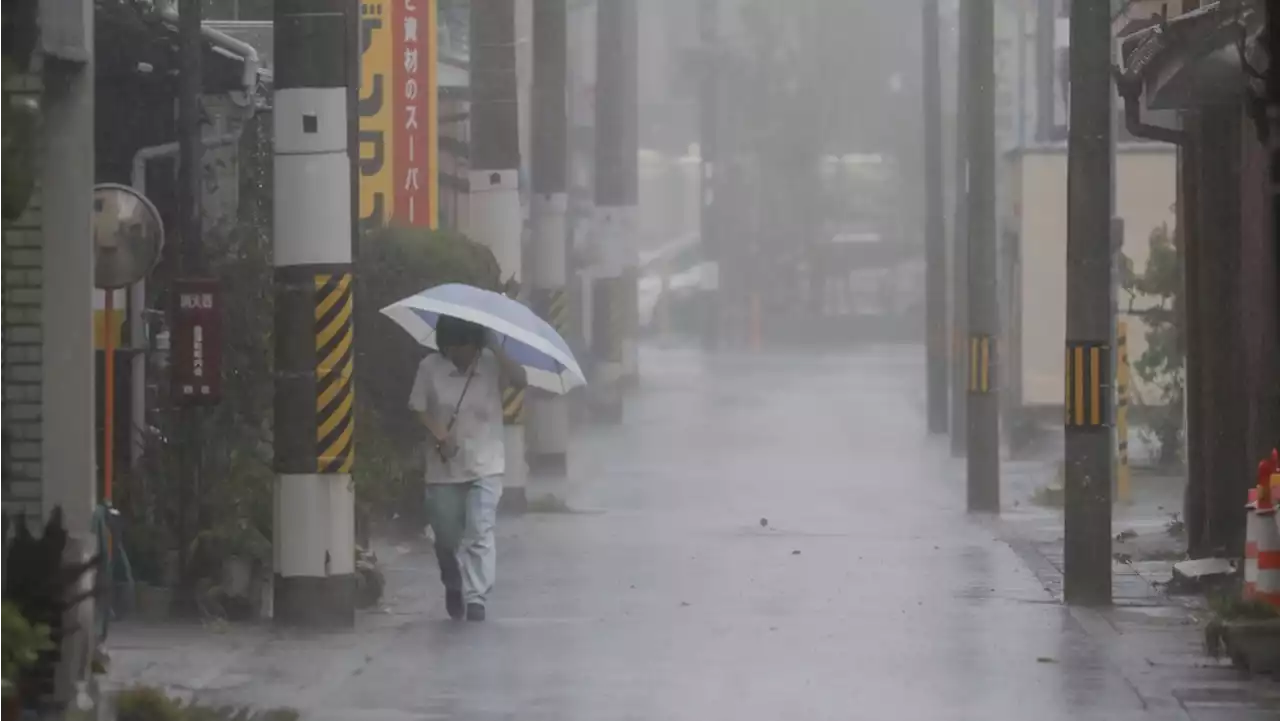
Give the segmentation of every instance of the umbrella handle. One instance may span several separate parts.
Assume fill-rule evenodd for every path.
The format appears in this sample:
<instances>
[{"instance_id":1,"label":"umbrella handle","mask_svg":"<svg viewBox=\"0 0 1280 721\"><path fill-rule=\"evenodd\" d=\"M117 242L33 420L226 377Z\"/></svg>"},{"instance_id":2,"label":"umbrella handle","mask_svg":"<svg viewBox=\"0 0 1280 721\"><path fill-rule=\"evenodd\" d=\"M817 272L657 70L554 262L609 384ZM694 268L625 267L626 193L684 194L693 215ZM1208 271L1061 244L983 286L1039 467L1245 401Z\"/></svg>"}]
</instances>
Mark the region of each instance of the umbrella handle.
<instances>
[{"instance_id":1,"label":"umbrella handle","mask_svg":"<svg viewBox=\"0 0 1280 721\"><path fill-rule=\"evenodd\" d=\"M479 355L474 361L473 361L463 388L450 419L446 427L446 431L451 431L455 424L462 403L466 393L470 386L479 364ZM443 450L442 451L437 443L437 449L440 453L442 460L448 463L449 459L444 457ZM500 344L500 348L505 346L506 336L504 336Z\"/></svg>"}]
</instances>

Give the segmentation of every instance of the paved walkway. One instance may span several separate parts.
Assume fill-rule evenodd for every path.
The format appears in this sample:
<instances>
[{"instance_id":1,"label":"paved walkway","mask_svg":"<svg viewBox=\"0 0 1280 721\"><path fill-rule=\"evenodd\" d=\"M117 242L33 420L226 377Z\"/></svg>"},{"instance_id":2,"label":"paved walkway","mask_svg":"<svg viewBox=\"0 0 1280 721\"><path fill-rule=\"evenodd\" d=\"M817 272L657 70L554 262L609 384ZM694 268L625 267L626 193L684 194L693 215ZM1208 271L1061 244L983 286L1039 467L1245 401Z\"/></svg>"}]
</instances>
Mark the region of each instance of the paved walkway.
<instances>
[{"instance_id":1,"label":"paved walkway","mask_svg":"<svg viewBox=\"0 0 1280 721\"><path fill-rule=\"evenodd\" d=\"M429 553L421 547L384 548L390 590L384 613L363 615L355 632L316 636L247 628L217 630L125 628L114 631L112 677L160 684L220 701L294 706L311 719L342 721L422 719L560 721L858 720L937 721L1190 719L1196 721L1276 719L1280 707L1274 686L1246 681L1197 654L1198 631L1178 608L1148 614L1165 622L1128 624L1125 607L1111 614L1074 612L1059 605L1052 592L1052 513L1028 509L1009 493L1007 522L966 518L960 467L946 454L946 442L923 437L920 352L872 349L847 355L705 359L694 351L647 352L643 391L630 404L624 428L583 433L573 452L574 481L564 490L579 513L532 515L501 524L499 584L486 625L447 622Z\"/></svg>"}]
</instances>

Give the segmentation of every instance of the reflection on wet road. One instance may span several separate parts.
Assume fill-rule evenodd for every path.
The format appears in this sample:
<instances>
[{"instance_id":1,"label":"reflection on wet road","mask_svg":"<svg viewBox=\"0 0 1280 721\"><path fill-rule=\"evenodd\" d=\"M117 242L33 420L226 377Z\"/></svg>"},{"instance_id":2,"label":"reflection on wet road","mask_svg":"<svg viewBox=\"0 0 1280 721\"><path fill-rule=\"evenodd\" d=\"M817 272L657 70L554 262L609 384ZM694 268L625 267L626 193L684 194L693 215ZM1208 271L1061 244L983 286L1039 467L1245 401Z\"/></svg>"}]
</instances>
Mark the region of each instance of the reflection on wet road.
<instances>
[{"instance_id":1,"label":"reflection on wet road","mask_svg":"<svg viewBox=\"0 0 1280 721\"><path fill-rule=\"evenodd\" d=\"M261 701L296 704L322 719L422 719L562 721L871 720L1245 719L1255 716L1190 716L1174 699L1149 695L1129 678L1123 639L1100 639L1054 602L1020 558L985 525L963 514L963 484L942 442L928 442L921 430L918 351L909 349L849 355L706 360L694 352L651 352L645 356L645 389L630 402L625 428L582 432L574 457L573 507L594 512L545 514L505 520L500 539L499 583L487 625L446 622L430 558L416 550L390 558L391 612L339 643L325 661L304 658L308 644L298 640L297 662L325 665L294 684L246 685L240 690ZM267 659L245 659L248 675Z\"/></svg>"}]
</instances>

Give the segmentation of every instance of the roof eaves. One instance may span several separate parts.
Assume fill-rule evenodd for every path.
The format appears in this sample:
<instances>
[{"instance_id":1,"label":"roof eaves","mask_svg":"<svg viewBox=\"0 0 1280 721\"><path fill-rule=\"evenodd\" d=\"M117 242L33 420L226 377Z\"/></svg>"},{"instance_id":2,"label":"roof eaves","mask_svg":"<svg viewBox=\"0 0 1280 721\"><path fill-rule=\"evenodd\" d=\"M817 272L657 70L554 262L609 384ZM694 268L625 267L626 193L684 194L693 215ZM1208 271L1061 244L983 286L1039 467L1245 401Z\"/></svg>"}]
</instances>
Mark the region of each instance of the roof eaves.
<instances>
[{"instance_id":1,"label":"roof eaves","mask_svg":"<svg viewBox=\"0 0 1280 721\"><path fill-rule=\"evenodd\" d=\"M1189 42L1203 35L1226 29L1233 25L1244 26L1254 11L1252 7L1236 1L1232 2L1217 0L1198 9L1187 12L1170 19L1160 19L1157 23L1129 34L1122 40L1123 75L1132 82L1142 79L1160 63L1167 60L1178 60L1167 56L1185 50Z\"/></svg>"}]
</instances>

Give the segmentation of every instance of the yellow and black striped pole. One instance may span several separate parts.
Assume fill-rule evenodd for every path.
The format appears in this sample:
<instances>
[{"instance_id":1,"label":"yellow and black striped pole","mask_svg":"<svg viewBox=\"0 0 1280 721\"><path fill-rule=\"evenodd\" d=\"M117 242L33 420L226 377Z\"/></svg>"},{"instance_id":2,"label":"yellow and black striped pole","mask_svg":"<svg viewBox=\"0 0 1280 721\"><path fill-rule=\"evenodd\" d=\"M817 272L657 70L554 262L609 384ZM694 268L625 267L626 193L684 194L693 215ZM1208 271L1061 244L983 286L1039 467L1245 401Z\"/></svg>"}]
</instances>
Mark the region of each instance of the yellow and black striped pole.
<instances>
[{"instance_id":1,"label":"yellow and black striped pole","mask_svg":"<svg viewBox=\"0 0 1280 721\"><path fill-rule=\"evenodd\" d=\"M962 262L966 266L965 295L967 306L965 329L971 340L970 386L973 387L975 366L972 356L973 344L978 343L982 365L976 369L981 390L972 390L966 395L965 408L967 424L966 479L967 509L972 512L996 513L1000 511L1001 480L998 386L993 379L995 339L1000 331L1000 313L996 273L998 262L996 243L998 232L996 214L995 71L994 0L970 0L963 4L962 21L968 25L967 44L963 51L968 60L967 94L967 253Z\"/></svg>"},{"instance_id":2,"label":"yellow and black striped pole","mask_svg":"<svg viewBox=\"0 0 1280 721\"><path fill-rule=\"evenodd\" d=\"M1109 366L1109 349L1106 343L1092 342L1067 343L1065 362L1065 425L1069 428L1102 429L1109 425L1108 411L1110 387L1107 378Z\"/></svg>"},{"instance_id":3,"label":"yellow and black striped pole","mask_svg":"<svg viewBox=\"0 0 1280 721\"><path fill-rule=\"evenodd\" d=\"M995 358L995 345L990 335L974 335L970 337L968 351L969 359L968 366L969 370L968 391L972 394L990 394L994 388Z\"/></svg>"},{"instance_id":4,"label":"yellow and black striped pole","mask_svg":"<svg viewBox=\"0 0 1280 721\"><path fill-rule=\"evenodd\" d=\"M1066 254L1065 393L1064 443L1065 475L1063 594L1068 603L1094 606L1107 605L1112 602L1112 483L1114 442L1110 426L1112 342L1115 316L1114 275L1117 236L1113 213L1112 144L1114 119L1112 69L1113 48L1112 17L1110 3L1072 2L1069 21L1071 47L1068 161L1070 169Z\"/></svg>"},{"instance_id":5,"label":"yellow and black striped pole","mask_svg":"<svg viewBox=\"0 0 1280 721\"><path fill-rule=\"evenodd\" d=\"M350 474L354 460L354 387L353 383L354 331L352 320L352 275L348 274L323 274L315 276L316 418L316 473Z\"/></svg>"},{"instance_id":6,"label":"yellow and black striped pole","mask_svg":"<svg viewBox=\"0 0 1280 721\"><path fill-rule=\"evenodd\" d=\"M274 86L275 278L275 364L274 463L277 476L275 491L273 618L281 626L346 627L354 624L354 498L350 474L354 459L353 314L352 249L355 214L349 127L358 6L344 0L277 0L274 6L275 66Z\"/></svg>"}]
</instances>

